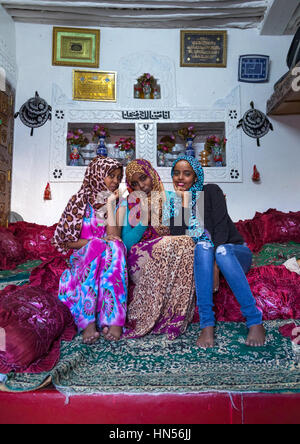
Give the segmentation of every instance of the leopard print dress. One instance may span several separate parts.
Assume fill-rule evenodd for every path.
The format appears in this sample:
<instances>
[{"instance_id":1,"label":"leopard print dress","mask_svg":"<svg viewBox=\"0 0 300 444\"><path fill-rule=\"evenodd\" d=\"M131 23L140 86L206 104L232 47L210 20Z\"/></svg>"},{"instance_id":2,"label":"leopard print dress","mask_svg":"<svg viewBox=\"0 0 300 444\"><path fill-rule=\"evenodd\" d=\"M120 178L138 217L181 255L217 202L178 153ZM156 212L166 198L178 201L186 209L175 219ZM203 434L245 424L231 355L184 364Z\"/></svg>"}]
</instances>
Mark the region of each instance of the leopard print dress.
<instances>
[{"instance_id":1,"label":"leopard print dress","mask_svg":"<svg viewBox=\"0 0 300 444\"><path fill-rule=\"evenodd\" d=\"M158 334L166 334L169 340L174 339L185 332L195 313L195 290L193 269L195 244L189 236L166 236L147 241L142 241L132 247L128 255L128 270L130 276L127 331L124 337L140 337L149 333Z\"/></svg>"}]
</instances>

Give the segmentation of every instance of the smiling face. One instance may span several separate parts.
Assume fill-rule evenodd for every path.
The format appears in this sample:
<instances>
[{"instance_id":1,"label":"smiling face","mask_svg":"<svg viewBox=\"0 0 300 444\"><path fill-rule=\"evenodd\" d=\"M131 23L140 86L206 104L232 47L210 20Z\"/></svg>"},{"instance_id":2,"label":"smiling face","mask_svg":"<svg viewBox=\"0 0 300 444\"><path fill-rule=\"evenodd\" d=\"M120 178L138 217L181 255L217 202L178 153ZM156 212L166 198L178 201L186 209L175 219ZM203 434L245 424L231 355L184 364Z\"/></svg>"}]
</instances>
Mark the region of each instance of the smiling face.
<instances>
[{"instance_id":1,"label":"smiling face","mask_svg":"<svg viewBox=\"0 0 300 444\"><path fill-rule=\"evenodd\" d=\"M135 191L141 191L145 193L148 197L151 193L153 188L152 180L147 174L138 172L133 175L131 179L130 184L131 188Z\"/></svg>"},{"instance_id":2,"label":"smiling face","mask_svg":"<svg viewBox=\"0 0 300 444\"><path fill-rule=\"evenodd\" d=\"M173 175L173 183L175 190L184 191L188 191L193 186L197 179L197 177L193 169L189 163L189 162L188 162L184 160L177 162L177 163L174 168Z\"/></svg>"},{"instance_id":3,"label":"smiling face","mask_svg":"<svg viewBox=\"0 0 300 444\"><path fill-rule=\"evenodd\" d=\"M113 192L117 190L122 180L122 171L121 167L110 172L108 176L104 179L104 182L109 191Z\"/></svg>"}]
</instances>

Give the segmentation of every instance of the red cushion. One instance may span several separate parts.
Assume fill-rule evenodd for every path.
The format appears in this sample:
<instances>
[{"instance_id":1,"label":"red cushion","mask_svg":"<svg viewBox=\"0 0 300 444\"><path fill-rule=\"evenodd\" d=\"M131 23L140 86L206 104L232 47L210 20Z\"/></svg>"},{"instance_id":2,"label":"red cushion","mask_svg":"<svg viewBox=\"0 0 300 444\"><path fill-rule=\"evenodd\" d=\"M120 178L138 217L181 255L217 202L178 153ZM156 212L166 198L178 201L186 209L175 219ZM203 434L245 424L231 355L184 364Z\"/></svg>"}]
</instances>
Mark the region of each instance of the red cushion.
<instances>
[{"instance_id":1,"label":"red cushion","mask_svg":"<svg viewBox=\"0 0 300 444\"><path fill-rule=\"evenodd\" d=\"M21 243L24 249L25 253L25 260L35 260L33 259L47 260L53 257L61 256L51 242L53 237L56 226L56 224L50 227L45 226L26 222L17 222L9 225L9 229L18 239Z\"/></svg>"},{"instance_id":2,"label":"red cushion","mask_svg":"<svg viewBox=\"0 0 300 444\"><path fill-rule=\"evenodd\" d=\"M263 266L251 269L247 276L250 287L258 308L262 311L264 320L287 319L300 319L300 276L286 269L285 266ZM221 278L219 291L214 297L216 317L217 321L236 322L242 322L244 319L241 313L239 304L233 294L225 280Z\"/></svg>"},{"instance_id":3,"label":"red cushion","mask_svg":"<svg viewBox=\"0 0 300 444\"><path fill-rule=\"evenodd\" d=\"M236 227L243 236L249 247L255 253L260 251L264 244L269 243L284 243L293 241L299 243L300 243L300 212L293 212L285 213L274 209L270 209L263 213L256 213L253 219L250 220L240 221L236 223Z\"/></svg>"},{"instance_id":4,"label":"red cushion","mask_svg":"<svg viewBox=\"0 0 300 444\"><path fill-rule=\"evenodd\" d=\"M12 371L36 373L51 370L60 358L60 340L71 340L77 332L70 310L57 298L59 277L66 264L62 259L56 258L36 268L30 284L21 287L11 286L0 292L0 326L5 332L5 349L0 350L0 373L7 373Z\"/></svg>"},{"instance_id":5,"label":"red cushion","mask_svg":"<svg viewBox=\"0 0 300 444\"><path fill-rule=\"evenodd\" d=\"M263 229L262 234L262 239L263 243L281 242L283 243L292 241L300 243L300 212L293 212L285 213L275 210L270 210L264 214L262 214L260 218Z\"/></svg>"},{"instance_id":6,"label":"red cushion","mask_svg":"<svg viewBox=\"0 0 300 444\"><path fill-rule=\"evenodd\" d=\"M5 270L13 269L20 263L24 261L25 256L25 252L23 248L22 244L19 239L18 239L7 229L0 227L0 269Z\"/></svg>"}]
</instances>

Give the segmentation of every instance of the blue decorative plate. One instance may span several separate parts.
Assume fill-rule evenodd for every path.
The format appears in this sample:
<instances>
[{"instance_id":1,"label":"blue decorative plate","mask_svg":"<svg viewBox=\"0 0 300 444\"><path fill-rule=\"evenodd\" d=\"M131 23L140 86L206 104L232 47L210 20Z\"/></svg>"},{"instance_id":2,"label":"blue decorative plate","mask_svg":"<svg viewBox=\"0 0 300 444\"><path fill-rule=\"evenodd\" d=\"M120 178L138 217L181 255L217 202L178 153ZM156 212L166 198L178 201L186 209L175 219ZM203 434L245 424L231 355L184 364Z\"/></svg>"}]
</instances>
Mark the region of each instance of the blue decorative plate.
<instances>
[{"instance_id":1,"label":"blue decorative plate","mask_svg":"<svg viewBox=\"0 0 300 444\"><path fill-rule=\"evenodd\" d=\"M239 82L256 83L261 83L268 82L269 78L269 74L270 58L269 56L261 55L241 55L239 61Z\"/></svg>"}]
</instances>

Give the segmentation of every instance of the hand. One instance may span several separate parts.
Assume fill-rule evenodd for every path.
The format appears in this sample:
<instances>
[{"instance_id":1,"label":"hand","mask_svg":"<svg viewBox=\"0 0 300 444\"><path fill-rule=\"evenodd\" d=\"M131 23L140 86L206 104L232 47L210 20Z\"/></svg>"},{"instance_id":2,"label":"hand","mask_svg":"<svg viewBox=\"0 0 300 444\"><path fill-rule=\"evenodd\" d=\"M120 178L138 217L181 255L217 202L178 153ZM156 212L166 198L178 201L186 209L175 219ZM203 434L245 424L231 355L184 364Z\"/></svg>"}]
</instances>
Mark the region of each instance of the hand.
<instances>
[{"instance_id":1,"label":"hand","mask_svg":"<svg viewBox=\"0 0 300 444\"><path fill-rule=\"evenodd\" d=\"M219 286L220 272L218 267L216 263L214 265L214 278L213 291L214 293L218 291L219 290Z\"/></svg>"},{"instance_id":2,"label":"hand","mask_svg":"<svg viewBox=\"0 0 300 444\"><path fill-rule=\"evenodd\" d=\"M112 203L116 201L117 201L117 200L119 197L119 189L117 189L117 190L111 193L107 200L108 203Z\"/></svg>"},{"instance_id":3,"label":"hand","mask_svg":"<svg viewBox=\"0 0 300 444\"><path fill-rule=\"evenodd\" d=\"M69 242L66 244L67 248L71 249L75 249L78 250L82 248L88 244L89 242L89 240L87 239L80 239L76 242Z\"/></svg>"},{"instance_id":4,"label":"hand","mask_svg":"<svg viewBox=\"0 0 300 444\"><path fill-rule=\"evenodd\" d=\"M147 197L143 196L140 199L140 204L141 220L141 222L142 220L144 225L149 224L151 220L151 203Z\"/></svg>"},{"instance_id":5,"label":"hand","mask_svg":"<svg viewBox=\"0 0 300 444\"><path fill-rule=\"evenodd\" d=\"M174 184L173 183L174 189L177 195L183 199L185 194L184 194L185 192L183 191Z\"/></svg>"}]
</instances>

